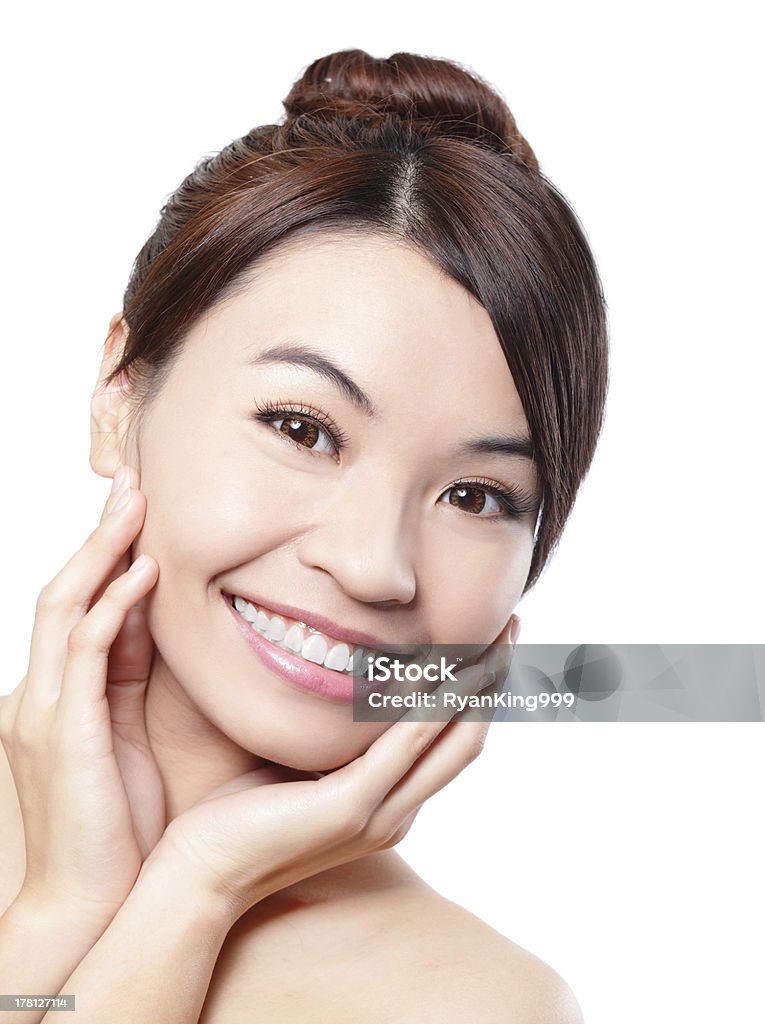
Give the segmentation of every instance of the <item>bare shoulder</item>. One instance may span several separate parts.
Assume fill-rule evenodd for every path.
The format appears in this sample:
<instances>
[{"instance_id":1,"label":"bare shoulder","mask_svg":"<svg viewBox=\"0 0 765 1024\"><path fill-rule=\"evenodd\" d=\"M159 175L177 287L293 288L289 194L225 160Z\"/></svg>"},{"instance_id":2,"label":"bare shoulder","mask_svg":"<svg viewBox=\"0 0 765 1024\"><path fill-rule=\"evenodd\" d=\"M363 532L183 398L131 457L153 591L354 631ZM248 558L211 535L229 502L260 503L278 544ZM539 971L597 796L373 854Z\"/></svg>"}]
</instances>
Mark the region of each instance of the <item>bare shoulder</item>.
<instances>
[{"instance_id":1,"label":"bare shoulder","mask_svg":"<svg viewBox=\"0 0 765 1024\"><path fill-rule=\"evenodd\" d=\"M410 908L413 913L402 944L396 952L391 946L392 969L408 980L409 989L402 1021L416 1009L418 1024L461 1022L468 1018L476 1024L584 1024L582 1011L569 985L555 969L538 957L500 933L466 909L434 893L417 895Z\"/></svg>"},{"instance_id":2,"label":"bare shoulder","mask_svg":"<svg viewBox=\"0 0 765 1024\"><path fill-rule=\"evenodd\" d=\"M261 1006L265 1018L287 1022L316 1019L316 1007L332 1007L332 1024L412 1024L461 1024L468 1019L474 1024L583 1024L582 1012L567 982L550 966L426 884L392 849L322 874L268 897L245 914L229 933L218 960L200 1024L219 1024L251 1020L251 1006ZM322 951L318 956L304 957L305 950Z\"/></svg>"}]
</instances>

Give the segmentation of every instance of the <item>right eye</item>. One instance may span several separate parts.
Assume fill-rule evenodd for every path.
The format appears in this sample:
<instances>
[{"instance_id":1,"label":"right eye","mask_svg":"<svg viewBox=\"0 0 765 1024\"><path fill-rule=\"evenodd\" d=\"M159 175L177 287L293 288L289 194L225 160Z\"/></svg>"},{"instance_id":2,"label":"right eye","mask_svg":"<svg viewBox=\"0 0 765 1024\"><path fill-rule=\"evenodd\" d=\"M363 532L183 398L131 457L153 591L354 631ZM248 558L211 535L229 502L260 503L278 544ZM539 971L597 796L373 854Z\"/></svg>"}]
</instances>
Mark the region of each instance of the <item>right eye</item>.
<instances>
[{"instance_id":1,"label":"right eye","mask_svg":"<svg viewBox=\"0 0 765 1024\"><path fill-rule=\"evenodd\" d=\"M303 416L299 417L292 415L287 418L270 420L274 426L292 442L311 451L326 451L326 446L321 447L316 444L321 434L329 441L329 448L331 452L334 448L325 431L311 420Z\"/></svg>"},{"instance_id":2,"label":"right eye","mask_svg":"<svg viewBox=\"0 0 765 1024\"><path fill-rule=\"evenodd\" d=\"M297 447L314 455L323 455L328 454L337 459L341 450L347 443L347 438L319 411L303 406L297 407L289 406L279 407L268 401L262 404L256 403L258 413L256 418L261 422L273 425L276 430Z\"/></svg>"}]
</instances>

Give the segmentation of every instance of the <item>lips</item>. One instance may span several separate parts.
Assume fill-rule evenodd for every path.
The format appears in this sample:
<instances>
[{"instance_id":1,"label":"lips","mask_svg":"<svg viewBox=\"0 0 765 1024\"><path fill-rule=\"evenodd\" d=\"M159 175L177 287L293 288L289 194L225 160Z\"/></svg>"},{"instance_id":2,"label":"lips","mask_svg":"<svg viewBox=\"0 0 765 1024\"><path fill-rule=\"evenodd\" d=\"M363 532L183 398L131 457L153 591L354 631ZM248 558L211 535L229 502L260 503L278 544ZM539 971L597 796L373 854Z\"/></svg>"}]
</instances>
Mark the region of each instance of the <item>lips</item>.
<instances>
[{"instance_id":1,"label":"lips","mask_svg":"<svg viewBox=\"0 0 765 1024\"><path fill-rule=\"evenodd\" d=\"M331 669L303 658L288 650L284 650L261 635L236 609L225 593L223 603L227 608L232 622L247 644L266 667L296 688L330 701L349 704L359 696L376 688L379 684L366 681L358 676Z\"/></svg>"}]
</instances>

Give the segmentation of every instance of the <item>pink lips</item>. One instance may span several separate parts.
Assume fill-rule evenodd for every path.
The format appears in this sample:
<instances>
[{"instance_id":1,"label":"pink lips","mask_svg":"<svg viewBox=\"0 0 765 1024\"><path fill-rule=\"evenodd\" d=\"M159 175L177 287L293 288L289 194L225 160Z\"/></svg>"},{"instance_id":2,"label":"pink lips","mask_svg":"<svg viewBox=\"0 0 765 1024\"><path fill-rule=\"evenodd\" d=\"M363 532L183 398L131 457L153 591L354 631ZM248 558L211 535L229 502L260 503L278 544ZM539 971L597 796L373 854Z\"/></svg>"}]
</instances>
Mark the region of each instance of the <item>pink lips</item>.
<instances>
[{"instance_id":1,"label":"pink lips","mask_svg":"<svg viewBox=\"0 0 765 1024\"><path fill-rule=\"evenodd\" d=\"M296 688L335 702L350 703L354 700L354 688L357 698L377 687L364 678L341 673L307 661L272 643L250 626L235 609L229 599L224 596L224 601L240 634L265 665Z\"/></svg>"}]
</instances>

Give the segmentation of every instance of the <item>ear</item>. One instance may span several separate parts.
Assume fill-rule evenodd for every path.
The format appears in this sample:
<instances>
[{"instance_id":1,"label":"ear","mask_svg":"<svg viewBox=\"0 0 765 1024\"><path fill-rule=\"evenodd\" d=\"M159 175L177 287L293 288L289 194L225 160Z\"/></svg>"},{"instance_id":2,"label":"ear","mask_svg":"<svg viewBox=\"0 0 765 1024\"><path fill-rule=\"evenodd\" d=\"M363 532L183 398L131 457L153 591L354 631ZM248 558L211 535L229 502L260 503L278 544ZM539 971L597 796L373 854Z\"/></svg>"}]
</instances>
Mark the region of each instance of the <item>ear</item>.
<instances>
[{"instance_id":1,"label":"ear","mask_svg":"<svg viewBox=\"0 0 765 1024\"><path fill-rule=\"evenodd\" d=\"M107 388L103 382L108 373L116 366L124 351L128 330L121 311L111 318L98 378L91 400L91 431L90 464L96 474L106 477L113 477L120 463L124 460L125 440L129 410L127 389L119 377Z\"/></svg>"}]
</instances>

